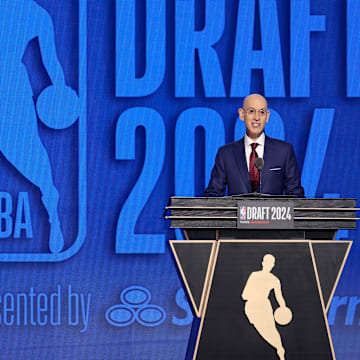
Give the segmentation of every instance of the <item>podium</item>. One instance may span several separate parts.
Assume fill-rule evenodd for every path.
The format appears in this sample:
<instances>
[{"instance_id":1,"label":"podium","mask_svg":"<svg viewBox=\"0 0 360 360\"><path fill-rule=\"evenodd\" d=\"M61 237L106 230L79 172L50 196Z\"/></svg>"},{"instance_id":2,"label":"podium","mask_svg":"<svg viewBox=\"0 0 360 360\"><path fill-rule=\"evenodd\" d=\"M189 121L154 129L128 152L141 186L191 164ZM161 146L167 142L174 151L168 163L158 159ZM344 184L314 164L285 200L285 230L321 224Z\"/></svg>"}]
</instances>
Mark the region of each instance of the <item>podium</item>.
<instances>
[{"instance_id":1,"label":"podium","mask_svg":"<svg viewBox=\"0 0 360 360\"><path fill-rule=\"evenodd\" d=\"M210 360L245 359L308 359L336 359L326 315L351 246L352 241L334 240L338 229L356 229L356 199L321 199L277 197L241 197L231 196L220 198L171 197L165 211L172 213L165 217L171 220L171 228L182 228L187 241L170 239L170 246L180 275L195 316L186 359Z\"/></svg>"}]
</instances>

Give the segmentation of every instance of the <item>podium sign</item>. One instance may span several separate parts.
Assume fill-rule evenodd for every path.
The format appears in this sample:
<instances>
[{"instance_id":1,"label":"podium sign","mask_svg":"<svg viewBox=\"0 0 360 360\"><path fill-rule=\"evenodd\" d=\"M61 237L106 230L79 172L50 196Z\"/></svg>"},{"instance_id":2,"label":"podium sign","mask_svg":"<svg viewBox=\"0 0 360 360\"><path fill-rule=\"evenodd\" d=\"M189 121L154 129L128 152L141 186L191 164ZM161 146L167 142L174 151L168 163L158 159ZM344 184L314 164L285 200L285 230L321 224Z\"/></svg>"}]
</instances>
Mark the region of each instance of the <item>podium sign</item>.
<instances>
[{"instance_id":1,"label":"podium sign","mask_svg":"<svg viewBox=\"0 0 360 360\"><path fill-rule=\"evenodd\" d=\"M283 228L290 229L294 227L294 201L287 201L286 203L277 201L263 201L259 200L255 202L253 201L246 201L242 200L237 202L238 213L237 220L237 229L276 229Z\"/></svg>"}]
</instances>

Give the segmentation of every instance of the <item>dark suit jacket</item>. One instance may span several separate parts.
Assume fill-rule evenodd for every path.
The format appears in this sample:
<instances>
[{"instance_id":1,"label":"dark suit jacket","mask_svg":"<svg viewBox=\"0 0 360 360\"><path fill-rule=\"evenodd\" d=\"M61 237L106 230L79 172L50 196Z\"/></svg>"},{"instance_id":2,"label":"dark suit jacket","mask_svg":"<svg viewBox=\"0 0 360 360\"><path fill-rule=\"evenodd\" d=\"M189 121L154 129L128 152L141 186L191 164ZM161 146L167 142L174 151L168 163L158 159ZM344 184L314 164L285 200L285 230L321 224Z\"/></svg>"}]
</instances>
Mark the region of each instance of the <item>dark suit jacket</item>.
<instances>
[{"instance_id":1,"label":"dark suit jacket","mask_svg":"<svg viewBox=\"0 0 360 360\"><path fill-rule=\"evenodd\" d=\"M273 195L292 194L300 197L304 197L304 190L301 185L300 173L292 144L266 136L264 147L264 166L262 172L262 193ZM245 194L252 192L250 178L245 157L244 138L240 140L226 145L219 148L209 184L203 196L224 196L226 191L226 187L228 187L228 195Z\"/></svg>"}]
</instances>

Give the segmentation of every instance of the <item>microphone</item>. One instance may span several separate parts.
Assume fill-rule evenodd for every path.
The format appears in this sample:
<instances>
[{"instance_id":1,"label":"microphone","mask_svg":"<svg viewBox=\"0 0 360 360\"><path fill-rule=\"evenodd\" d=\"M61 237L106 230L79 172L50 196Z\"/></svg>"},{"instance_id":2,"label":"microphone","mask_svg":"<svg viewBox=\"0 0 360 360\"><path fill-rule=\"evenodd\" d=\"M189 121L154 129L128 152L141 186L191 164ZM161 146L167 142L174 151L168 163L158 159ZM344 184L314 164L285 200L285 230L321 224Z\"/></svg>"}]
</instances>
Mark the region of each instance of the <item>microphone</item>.
<instances>
[{"instance_id":1,"label":"microphone","mask_svg":"<svg viewBox=\"0 0 360 360\"><path fill-rule=\"evenodd\" d=\"M254 164L256 168L260 171L261 171L264 165L264 161L263 158L258 157L257 159L256 157Z\"/></svg>"},{"instance_id":2,"label":"microphone","mask_svg":"<svg viewBox=\"0 0 360 360\"><path fill-rule=\"evenodd\" d=\"M258 169L259 173L259 187L260 195L262 192L262 187L261 172L264 165L264 161L263 158L258 157L257 159L256 157L254 164L257 169Z\"/></svg>"}]
</instances>

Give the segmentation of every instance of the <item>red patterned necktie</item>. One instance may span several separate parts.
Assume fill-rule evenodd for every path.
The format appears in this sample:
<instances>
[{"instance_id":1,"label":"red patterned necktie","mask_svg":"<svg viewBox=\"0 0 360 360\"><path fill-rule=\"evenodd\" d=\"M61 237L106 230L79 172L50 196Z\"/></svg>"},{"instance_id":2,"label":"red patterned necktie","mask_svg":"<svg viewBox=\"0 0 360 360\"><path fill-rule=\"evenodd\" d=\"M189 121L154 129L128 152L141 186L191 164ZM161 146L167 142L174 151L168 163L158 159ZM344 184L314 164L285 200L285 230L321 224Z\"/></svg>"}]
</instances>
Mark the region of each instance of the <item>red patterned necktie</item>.
<instances>
[{"instance_id":1,"label":"red patterned necktie","mask_svg":"<svg viewBox=\"0 0 360 360\"><path fill-rule=\"evenodd\" d=\"M252 191L256 193L259 181L259 172L257 168L255 166L255 159L258 158L258 155L255 150L258 144L257 143L253 143L251 144L252 148L252 151L250 155L249 168L250 179L252 187Z\"/></svg>"}]
</instances>

